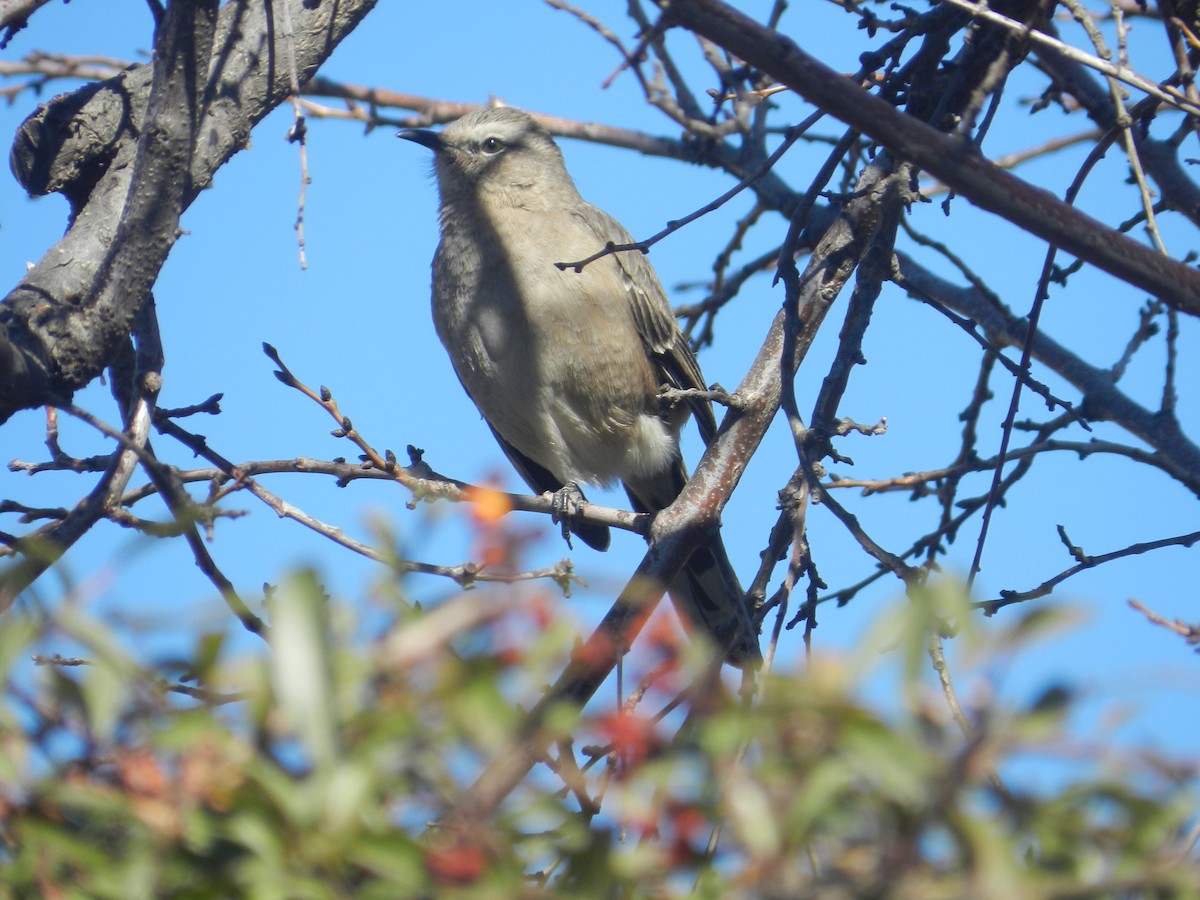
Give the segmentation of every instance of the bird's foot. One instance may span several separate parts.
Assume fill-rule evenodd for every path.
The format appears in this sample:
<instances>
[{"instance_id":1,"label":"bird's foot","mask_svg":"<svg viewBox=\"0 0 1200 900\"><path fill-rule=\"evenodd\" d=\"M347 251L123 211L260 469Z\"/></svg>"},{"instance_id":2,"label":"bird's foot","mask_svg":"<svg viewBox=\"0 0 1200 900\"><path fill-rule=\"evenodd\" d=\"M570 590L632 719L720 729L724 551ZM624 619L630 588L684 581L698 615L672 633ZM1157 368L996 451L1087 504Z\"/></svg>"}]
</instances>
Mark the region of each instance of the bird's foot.
<instances>
[{"instance_id":1,"label":"bird's foot","mask_svg":"<svg viewBox=\"0 0 1200 900\"><path fill-rule=\"evenodd\" d=\"M571 481L551 495L551 518L554 523L561 526L562 535L572 549L571 536L572 524L579 516L584 508L588 505L588 501L577 483Z\"/></svg>"}]
</instances>

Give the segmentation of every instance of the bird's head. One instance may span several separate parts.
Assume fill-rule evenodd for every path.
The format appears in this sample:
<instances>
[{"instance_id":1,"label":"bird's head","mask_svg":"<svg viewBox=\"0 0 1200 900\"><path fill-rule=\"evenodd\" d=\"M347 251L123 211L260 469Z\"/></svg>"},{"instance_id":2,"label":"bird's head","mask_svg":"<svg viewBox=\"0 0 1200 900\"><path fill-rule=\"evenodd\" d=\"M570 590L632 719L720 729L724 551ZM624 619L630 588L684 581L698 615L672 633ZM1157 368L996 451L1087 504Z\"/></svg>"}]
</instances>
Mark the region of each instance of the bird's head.
<instances>
[{"instance_id":1,"label":"bird's head","mask_svg":"<svg viewBox=\"0 0 1200 900\"><path fill-rule=\"evenodd\" d=\"M420 144L435 152L435 171L443 200L453 200L463 195L495 194L507 196L524 205L533 195L549 202L563 190L570 196L578 196L566 170L561 152L548 131L525 111L511 107L492 107L473 112L451 123L440 131L413 129L398 132L396 136Z\"/></svg>"}]
</instances>

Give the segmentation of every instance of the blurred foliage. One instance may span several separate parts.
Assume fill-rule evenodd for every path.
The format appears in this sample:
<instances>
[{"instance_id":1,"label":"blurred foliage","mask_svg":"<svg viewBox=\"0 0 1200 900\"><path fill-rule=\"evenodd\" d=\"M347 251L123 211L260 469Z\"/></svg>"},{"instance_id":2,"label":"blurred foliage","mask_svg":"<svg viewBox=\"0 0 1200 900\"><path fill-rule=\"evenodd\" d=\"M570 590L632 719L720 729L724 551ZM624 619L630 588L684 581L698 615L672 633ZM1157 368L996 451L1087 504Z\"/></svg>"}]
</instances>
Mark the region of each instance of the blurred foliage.
<instances>
[{"instance_id":1,"label":"blurred foliage","mask_svg":"<svg viewBox=\"0 0 1200 900\"><path fill-rule=\"evenodd\" d=\"M188 659L151 671L135 660L106 627L66 600L53 614L17 611L0 621L0 665L5 681L0 721L0 896L55 898L229 897L284 898L453 896L939 898L1200 897L1200 872L1189 834L1195 807L1190 768L1124 758L1119 768L1071 760L1086 775L1037 792L1007 788L994 777L1029 754L1054 752L1074 698L1054 686L1026 709L998 709L982 691L969 707L973 736L965 738L927 672L910 663L928 650L930 630L957 616L955 590L936 589L902 604L857 658L813 658L793 671L771 675L751 702L706 673L702 656L659 614L625 669L640 686L625 705L597 701L584 714L555 717L555 747L493 819L450 832L435 825L489 760L512 751L522 713L566 660L577 633L553 599L530 587L466 592L424 612L404 608L400 584L384 586L395 612L369 635L343 602L328 599L312 573L297 573L271 595L273 648L251 658L233 658L220 635L202 635ZM969 629L949 644L966 667L986 673L1040 634L1064 624L1043 610L983 637ZM861 699L864 681L890 664L898 671L885 712ZM30 659L71 648L72 657Z\"/></svg>"}]
</instances>

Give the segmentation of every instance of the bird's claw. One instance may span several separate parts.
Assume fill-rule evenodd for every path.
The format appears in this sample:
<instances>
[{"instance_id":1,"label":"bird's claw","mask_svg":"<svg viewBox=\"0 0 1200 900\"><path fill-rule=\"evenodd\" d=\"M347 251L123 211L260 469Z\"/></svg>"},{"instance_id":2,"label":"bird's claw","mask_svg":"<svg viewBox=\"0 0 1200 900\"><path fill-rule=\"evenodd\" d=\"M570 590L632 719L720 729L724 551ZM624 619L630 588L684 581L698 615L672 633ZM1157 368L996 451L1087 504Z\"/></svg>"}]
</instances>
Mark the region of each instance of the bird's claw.
<instances>
[{"instance_id":1,"label":"bird's claw","mask_svg":"<svg viewBox=\"0 0 1200 900\"><path fill-rule=\"evenodd\" d=\"M567 543L569 548L573 549L571 538L571 523L576 520L589 503L576 482L569 482L551 495L551 521L561 526L562 534Z\"/></svg>"}]
</instances>

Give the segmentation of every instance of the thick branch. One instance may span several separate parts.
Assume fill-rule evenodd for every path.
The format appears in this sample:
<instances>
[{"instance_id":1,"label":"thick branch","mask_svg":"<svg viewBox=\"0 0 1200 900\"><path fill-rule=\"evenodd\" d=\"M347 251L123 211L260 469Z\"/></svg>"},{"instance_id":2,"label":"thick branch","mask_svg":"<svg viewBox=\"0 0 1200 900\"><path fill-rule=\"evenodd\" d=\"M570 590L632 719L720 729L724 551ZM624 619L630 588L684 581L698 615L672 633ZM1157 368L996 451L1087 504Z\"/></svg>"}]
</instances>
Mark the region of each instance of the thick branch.
<instances>
[{"instance_id":1,"label":"thick branch","mask_svg":"<svg viewBox=\"0 0 1200 900\"><path fill-rule=\"evenodd\" d=\"M685 2L657 1L672 21L716 42L750 64L765 70L814 104L888 148L896 156L929 171L973 204L999 215L1023 229L1190 314L1200 316L1200 272L1128 238L987 160L968 138L946 135L896 110L890 103L859 88L856 84L805 53L787 37L765 27L718 0L689 0Z\"/></svg>"},{"instance_id":2,"label":"thick branch","mask_svg":"<svg viewBox=\"0 0 1200 900\"><path fill-rule=\"evenodd\" d=\"M1165 470L1200 497L1200 448L1188 438L1175 417L1153 412L1133 400L1120 389L1108 371L1089 364L1039 330L1033 337L1031 348L1033 357L1080 390L1084 398L1078 410L1090 419L1115 422L1154 448ZM972 319L996 348L1022 346L1027 331L1024 320L995 305L979 289L954 285L914 263L905 253L897 253L903 282L912 284L950 308Z\"/></svg>"},{"instance_id":3,"label":"thick branch","mask_svg":"<svg viewBox=\"0 0 1200 900\"><path fill-rule=\"evenodd\" d=\"M291 67L279 62L293 57L303 83L373 6L376 0L350 0L337 4L311 4L298 0L285 0L295 31L283 34L272 17L280 4L226 4L217 23L211 64L201 45L171 50L167 36L186 37L165 18L153 67L136 67L101 85L91 85L44 105L21 127L12 152L13 169L30 193L62 192L71 201L75 215L70 230L26 276L0 309L0 422L19 409L65 400L107 366L175 238L173 221L210 182L214 171L247 144L251 128L290 93ZM203 75L172 68L179 89L165 96L161 112L190 110L194 152L165 166L151 162L176 155L180 146L148 111L152 90L167 90L167 63L185 51ZM120 224L132 214L151 230ZM187 91L193 100L185 106L178 90Z\"/></svg>"},{"instance_id":4,"label":"thick branch","mask_svg":"<svg viewBox=\"0 0 1200 900\"><path fill-rule=\"evenodd\" d=\"M46 4L50 0L9 0L0 10L0 49L2 49L16 32L27 26L29 17L40 7Z\"/></svg>"},{"instance_id":5,"label":"thick branch","mask_svg":"<svg viewBox=\"0 0 1200 900\"><path fill-rule=\"evenodd\" d=\"M1165 200L1196 224L1200 224L1200 189L1186 173L1178 158L1178 146L1172 142L1153 139L1145 129L1135 128L1131 130L1143 165L1155 180ZM1091 120L1106 130L1118 127L1118 114L1110 94L1085 67L1053 51L1044 51L1038 54L1037 66L1050 77L1058 88L1074 97L1084 109Z\"/></svg>"}]
</instances>

